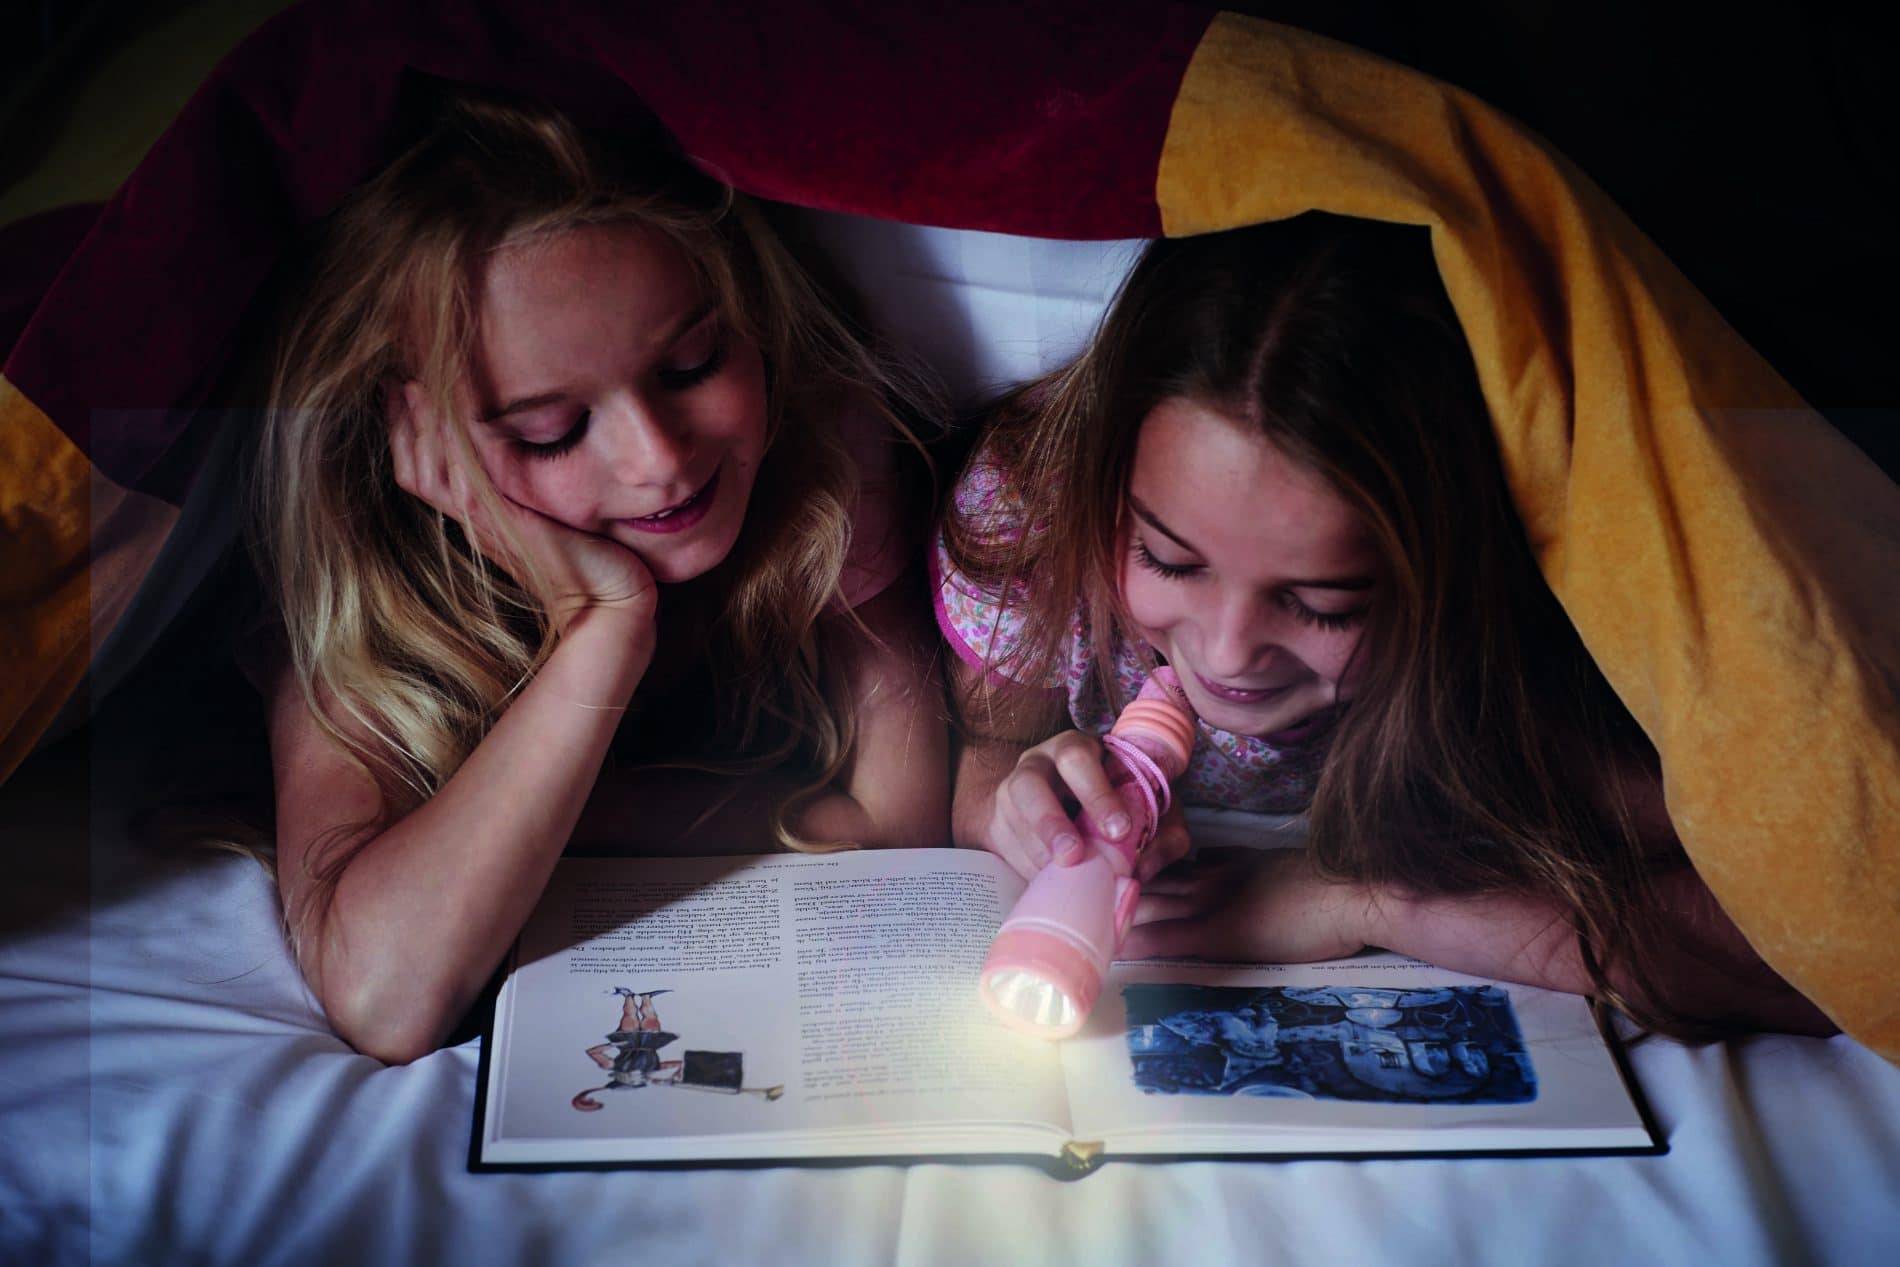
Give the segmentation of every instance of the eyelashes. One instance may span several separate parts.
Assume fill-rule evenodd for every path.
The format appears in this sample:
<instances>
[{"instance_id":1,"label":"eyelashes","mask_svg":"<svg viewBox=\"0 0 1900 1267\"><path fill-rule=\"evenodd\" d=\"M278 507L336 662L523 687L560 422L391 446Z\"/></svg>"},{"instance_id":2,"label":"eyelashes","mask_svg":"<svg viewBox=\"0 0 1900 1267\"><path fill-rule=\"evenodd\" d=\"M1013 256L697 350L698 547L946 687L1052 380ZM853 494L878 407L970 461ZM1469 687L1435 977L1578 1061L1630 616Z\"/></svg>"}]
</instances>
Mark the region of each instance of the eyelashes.
<instances>
[{"instance_id":1,"label":"eyelashes","mask_svg":"<svg viewBox=\"0 0 1900 1267\"><path fill-rule=\"evenodd\" d=\"M697 387L715 376L726 362L729 344L723 327L715 333L712 348L698 363L685 367L665 367L656 371L656 377L663 388L671 392L683 392ZM532 459L547 460L558 458L574 450L585 436L591 422L591 411L583 410L570 428L553 441L537 442L518 438L513 442L520 453Z\"/></svg>"},{"instance_id":2,"label":"eyelashes","mask_svg":"<svg viewBox=\"0 0 1900 1267\"><path fill-rule=\"evenodd\" d=\"M1364 606L1346 612L1324 612L1312 608L1300 600L1296 594L1288 591L1280 594L1277 600L1284 609L1303 623L1328 632L1341 632L1362 624L1370 607ZM1197 564L1170 564L1156 557L1138 536L1134 542L1136 561L1145 569L1169 581L1184 581L1200 573L1203 569Z\"/></svg>"},{"instance_id":3,"label":"eyelashes","mask_svg":"<svg viewBox=\"0 0 1900 1267\"><path fill-rule=\"evenodd\" d=\"M1316 611L1300 601L1295 595L1287 594L1282 603L1295 617L1303 622L1329 632L1342 632L1363 622L1368 609L1364 607L1337 613Z\"/></svg>"},{"instance_id":4,"label":"eyelashes","mask_svg":"<svg viewBox=\"0 0 1900 1267\"><path fill-rule=\"evenodd\" d=\"M1136 537L1135 546L1138 563L1146 569L1169 580L1179 580L1187 578L1199 570L1198 565L1169 564L1159 559L1151 553L1145 542Z\"/></svg>"},{"instance_id":5,"label":"eyelashes","mask_svg":"<svg viewBox=\"0 0 1900 1267\"><path fill-rule=\"evenodd\" d=\"M591 422L591 411L583 410L572 427L554 441L537 443L523 439L515 440L516 447L527 457L544 460L557 458L571 452L584 437Z\"/></svg>"},{"instance_id":6,"label":"eyelashes","mask_svg":"<svg viewBox=\"0 0 1900 1267\"><path fill-rule=\"evenodd\" d=\"M675 391L686 390L697 386L712 377L725 363L728 346L725 330L721 328L715 335L712 347L699 363L685 368L662 368L657 375L663 386Z\"/></svg>"}]
</instances>

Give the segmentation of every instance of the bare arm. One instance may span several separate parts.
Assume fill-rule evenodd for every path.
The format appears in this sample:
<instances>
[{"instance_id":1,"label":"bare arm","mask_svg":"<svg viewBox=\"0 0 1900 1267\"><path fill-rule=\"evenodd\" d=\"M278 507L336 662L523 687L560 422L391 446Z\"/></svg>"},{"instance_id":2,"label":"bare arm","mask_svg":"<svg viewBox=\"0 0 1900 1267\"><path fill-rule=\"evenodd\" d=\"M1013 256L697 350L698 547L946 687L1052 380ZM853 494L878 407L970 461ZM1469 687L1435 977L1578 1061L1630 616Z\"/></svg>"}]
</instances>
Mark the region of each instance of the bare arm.
<instances>
[{"instance_id":1,"label":"bare arm","mask_svg":"<svg viewBox=\"0 0 1900 1267\"><path fill-rule=\"evenodd\" d=\"M328 903L310 904L314 870L341 831L382 816L381 798L371 777L320 729L289 672L279 673L271 703L271 740L277 799L279 884L302 968L337 1032L359 1050L390 1063L408 1062L434 1049L477 995L525 921L573 827L624 710L652 655L651 603L641 609L594 607L574 617L551 658L442 789L422 806L363 841L338 878Z\"/></svg>"},{"instance_id":2,"label":"bare arm","mask_svg":"<svg viewBox=\"0 0 1900 1267\"><path fill-rule=\"evenodd\" d=\"M947 658L951 668L951 690L958 735L951 811L952 841L959 847L991 850L1011 861L1021 871L1028 864L1032 872L1049 859L1046 845L1040 858L1011 859L994 813L999 787L1015 770L1025 752L1063 730L1065 718L1059 702L1052 695L1048 700L1018 699L1016 708L995 715L978 702L982 676L980 671L954 656Z\"/></svg>"},{"instance_id":3,"label":"bare arm","mask_svg":"<svg viewBox=\"0 0 1900 1267\"><path fill-rule=\"evenodd\" d=\"M411 1061L433 1049L472 1001L525 921L574 825L628 702L651 662L655 647L656 586L645 564L623 545L576 530L505 498L482 498L448 428L414 383L402 383L386 392L392 474L398 487L461 523L476 546L513 575L529 579L560 635L552 655L444 785L426 802L395 821L374 780L319 724L292 673L281 670L272 689L270 731L277 804L279 884L301 968L337 1031L361 1051L392 1063ZM465 393L457 406L464 417L476 412ZM322 879L331 855L345 862Z\"/></svg>"},{"instance_id":4,"label":"bare arm","mask_svg":"<svg viewBox=\"0 0 1900 1267\"><path fill-rule=\"evenodd\" d=\"M1828 1035L1838 1030L1823 1013L1764 963L1691 867L1684 866L1659 878L1654 886L1658 915L1668 941L1644 983L1667 1009L1687 1018L1797 1034ZM1371 905L1367 941L1458 971L1577 993L1594 991L1575 933L1563 912L1551 904L1518 896L1453 898L1384 898ZM1629 968L1612 961L1610 980L1621 988L1633 983Z\"/></svg>"},{"instance_id":5,"label":"bare arm","mask_svg":"<svg viewBox=\"0 0 1900 1267\"><path fill-rule=\"evenodd\" d=\"M946 844L949 769L947 723L935 663L936 649L920 615L922 602L905 578L856 611L874 637L869 640L849 622L840 630L845 674L857 706L858 739L837 788L806 805L791 825L805 838L854 842L871 847L934 847ZM767 852L779 846L769 827L771 814L801 786L790 774L769 772L740 779L719 772L659 767L612 773L602 779L581 816L573 839L584 848L617 849L646 846L668 854L741 854Z\"/></svg>"},{"instance_id":6,"label":"bare arm","mask_svg":"<svg viewBox=\"0 0 1900 1267\"><path fill-rule=\"evenodd\" d=\"M1180 955L1257 962L1307 962L1353 954L1367 946L1384 947L1455 971L1579 994L1594 991L1569 919L1555 903L1513 895L1417 897L1320 879L1302 850L1222 850L1148 885L1125 954L1136 957ZM1661 877L1656 886L1659 916L1672 943L1647 985L1666 1007L1685 1017L1799 1034L1833 1034L1833 1023L1761 961L1692 870L1684 866ZM1628 969L1612 963L1612 984L1629 983Z\"/></svg>"}]
</instances>

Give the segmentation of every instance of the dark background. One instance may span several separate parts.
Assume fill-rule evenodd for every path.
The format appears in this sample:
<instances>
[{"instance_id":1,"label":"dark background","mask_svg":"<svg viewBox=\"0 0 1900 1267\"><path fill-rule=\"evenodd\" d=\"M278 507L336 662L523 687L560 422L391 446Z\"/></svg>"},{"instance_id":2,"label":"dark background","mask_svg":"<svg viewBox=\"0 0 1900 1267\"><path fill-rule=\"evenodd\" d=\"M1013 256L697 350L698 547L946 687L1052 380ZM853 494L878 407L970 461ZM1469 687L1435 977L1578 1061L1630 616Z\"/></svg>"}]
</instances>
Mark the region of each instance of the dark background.
<instances>
[{"instance_id":1,"label":"dark background","mask_svg":"<svg viewBox=\"0 0 1900 1267\"><path fill-rule=\"evenodd\" d=\"M1768 3L1711 17L1700 5L1603 0L1571 5L1522 4L1521 0L1447 0L1430 6L1393 0L1236 0L1227 7L1329 34L1464 86L1537 129L1597 180L1798 390L1892 474L1900 474L1900 108L1882 84L1894 77L1900 50L1870 8ZM14 85L0 109L0 189L32 162L47 122L63 110L68 87L114 48L193 0L0 0L0 83Z\"/></svg>"}]
</instances>

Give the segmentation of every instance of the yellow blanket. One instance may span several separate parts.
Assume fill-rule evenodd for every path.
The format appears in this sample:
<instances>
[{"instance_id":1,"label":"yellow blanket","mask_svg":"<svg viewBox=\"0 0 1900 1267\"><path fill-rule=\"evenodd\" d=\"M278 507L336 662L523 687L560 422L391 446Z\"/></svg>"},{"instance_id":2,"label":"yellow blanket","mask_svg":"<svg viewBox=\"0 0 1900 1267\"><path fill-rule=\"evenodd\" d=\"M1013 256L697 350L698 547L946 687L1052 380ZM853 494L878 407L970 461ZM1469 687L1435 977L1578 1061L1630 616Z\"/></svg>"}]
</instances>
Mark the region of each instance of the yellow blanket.
<instances>
[{"instance_id":1,"label":"yellow blanket","mask_svg":"<svg viewBox=\"0 0 1900 1267\"><path fill-rule=\"evenodd\" d=\"M1668 810L1699 872L1762 956L1849 1032L1894 1061L1900 1057L1900 489L1798 398L1588 179L1529 132L1460 90L1323 39L1251 19L1222 14L1199 45L1176 103L1158 177L1158 200L1170 236L1210 231L1316 210L1429 226L1437 261L1474 353L1516 499L1546 576L1608 678L1663 754Z\"/></svg>"}]
</instances>

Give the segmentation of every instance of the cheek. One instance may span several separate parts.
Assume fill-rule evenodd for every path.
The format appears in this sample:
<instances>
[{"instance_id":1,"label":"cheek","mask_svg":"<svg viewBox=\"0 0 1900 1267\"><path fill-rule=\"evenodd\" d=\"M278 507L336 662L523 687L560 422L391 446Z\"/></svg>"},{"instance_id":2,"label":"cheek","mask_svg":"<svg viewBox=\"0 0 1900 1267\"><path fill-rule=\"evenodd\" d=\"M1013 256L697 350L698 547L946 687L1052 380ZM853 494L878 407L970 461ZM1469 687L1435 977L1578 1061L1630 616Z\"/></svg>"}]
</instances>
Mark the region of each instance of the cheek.
<instances>
[{"instance_id":1,"label":"cheek","mask_svg":"<svg viewBox=\"0 0 1900 1267\"><path fill-rule=\"evenodd\" d=\"M1124 564L1120 580L1121 597L1136 625L1151 634L1159 634L1172 628L1182 620L1183 610L1180 588L1177 584L1156 576L1131 559Z\"/></svg>"},{"instance_id":2,"label":"cheek","mask_svg":"<svg viewBox=\"0 0 1900 1267\"><path fill-rule=\"evenodd\" d=\"M738 361L721 381L721 390L708 398L708 424L717 429L736 452L755 458L764 449L768 407L763 360L756 349L748 348L743 354L735 353Z\"/></svg>"},{"instance_id":3,"label":"cheek","mask_svg":"<svg viewBox=\"0 0 1900 1267\"><path fill-rule=\"evenodd\" d=\"M1363 625L1346 632L1322 634L1317 645L1310 648L1307 663L1321 676L1336 683L1342 698L1351 696L1365 675L1365 659L1356 653L1363 636Z\"/></svg>"},{"instance_id":4,"label":"cheek","mask_svg":"<svg viewBox=\"0 0 1900 1267\"><path fill-rule=\"evenodd\" d=\"M587 519L593 508L592 486L584 469L587 459L584 452L570 453L559 459L537 460L511 453L491 451L483 454L484 466L495 489L501 496L554 519L574 525Z\"/></svg>"}]
</instances>

